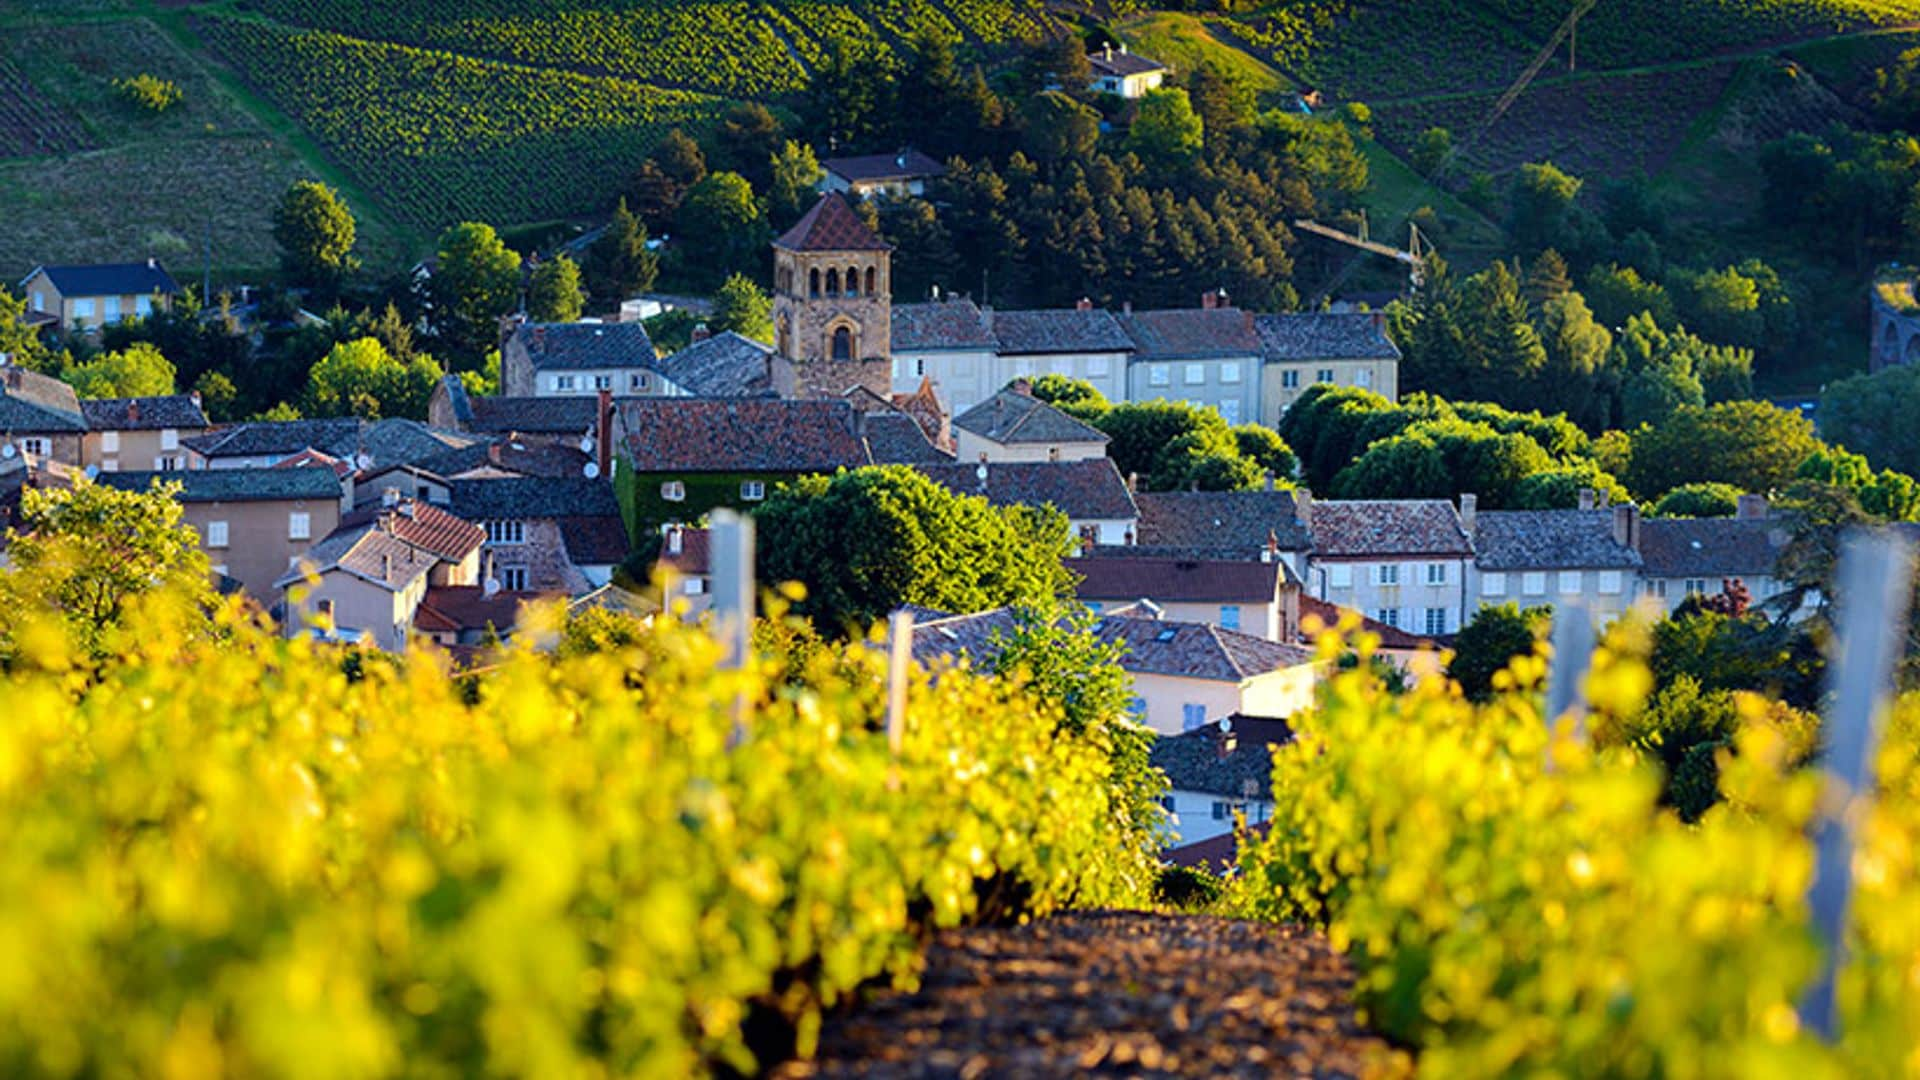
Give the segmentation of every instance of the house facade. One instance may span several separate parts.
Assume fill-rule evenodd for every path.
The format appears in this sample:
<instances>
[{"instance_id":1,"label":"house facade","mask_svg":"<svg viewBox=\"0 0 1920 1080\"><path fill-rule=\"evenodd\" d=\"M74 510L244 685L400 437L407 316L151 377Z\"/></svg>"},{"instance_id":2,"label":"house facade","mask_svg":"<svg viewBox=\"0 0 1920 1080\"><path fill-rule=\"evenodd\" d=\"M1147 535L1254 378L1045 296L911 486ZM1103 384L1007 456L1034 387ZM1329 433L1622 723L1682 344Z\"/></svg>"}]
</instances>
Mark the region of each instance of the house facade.
<instances>
[{"instance_id":1,"label":"house facade","mask_svg":"<svg viewBox=\"0 0 1920 1080\"><path fill-rule=\"evenodd\" d=\"M280 469L263 469L100 472L98 481L125 490L146 491L156 482L180 485L183 522L193 528L215 572L237 580L250 596L268 608L279 598L281 577L322 539L334 532L351 506L351 487L330 468L315 465Z\"/></svg>"},{"instance_id":2,"label":"house facade","mask_svg":"<svg viewBox=\"0 0 1920 1080\"><path fill-rule=\"evenodd\" d=\"M86 400L79 403L88 428L83 440L82 463L108 473L126 469L160 471L173 471L185 468L189 454L181 440L205 434L210 426L196 394L155 397Z\"/></svg>"},{"instance_id":3,"label":"house facade","mask_svg":"<svg viewBox=\"0 0 1920 1080\"><path fill-rule=\"evenodd\" d=\"M1089 56L1091 72L1090 89L1095 92L1115 95L1125 99L1137 99L1162 86L1173 69L1154 61L1131 53L1123 42L1117 49L1110 45Z\"/></svg>"},{"instance_id":4,"label":"house facade","mask_svg":"<svg viewBox=\"0 0 1920 1080\"><path fill-rule=\"evenodd\" d=\"M522 323L501 344L501 396L592 396L602 390L624 395L665 394L655 349L643 323Z\"/></svg>"},{"instance_id":5,"label":"house facade","mask_svg":"<svg viewBox=\"0 0 1920 1080\"><path fill-rule=\"evenodd\" d=\"M288 633L308 633L396 652L405 647L417 612L432 587L479 586L483 534L479 528L429 504L407 501L354 514L276 579L275 585L286 593L284 627Z\"/></svg>"},{"instance_id":6,"label":"house facade","mask_svg":"<svg viewBox=\"0 0 1920 1080\"><path fill-rule=\"evenodd\" d=\"M922 197L925 193L927 183L945 174L946 167L928 155L913 149L903 149L892 154L885 154L827 158L820 163L824 173L816 188L823 193L839 193L863 200L877 196L900 197Z\"/></svg>"},{"instance_id":7,"label":"house facade","mask_svg":"<svg viewBox=\"0 0 1920 1080\"><path fill-rule=\"evenodd\" d=\"M614 570L629 554L631 547L612 482L604 478L501 477L450 481L450 512L482 529L490 579L506 592L558 592L579 596L610 581Z\"/></svg>"},{"instance_id":8,"label":"house facade","mask_svg":"<svg viewBox=\"0 0 1920 1080\"><path fill-rule=\"evenodd\" d=\"M1469 617L1482 606L1516 603L1521 607L1581 605L1599 622L1612 621L1633 605L1641 592L1641 523L1639 509L1631 504L1601 508L1593 506L1591 493L1582 494L1586 509L1531 511L1477 511L1473 495L1463 496L1461 515L1472 535L1475 550Z\"/></svg>"},{"instance_id":9,"label":"house facade","mask_svg":"<svg viewBox=\"0 0 1920 1080\"><path fill-rule=\"evenodd\" d=\"M1135 347L1129 367L1127 401L1169 400L1217 410L1229 425L1252 421L1259 415L1262 371L1261 346L1252 314L1227 305L1225 295L1217 290L1203 294L1201 308L1129 312L1119 318Z\"/></svg>"},{"instance_id":10,"label":"house facade","mask_svg":"<svg viewBox=\"0 0 1920 1080\"><path fill-rule=\"evenodd\" d=\"M1300 587L1282 561L1228 561L1107 555L1070 559L1066 565L1080 579L1075 591L1077 598L1097 613L1147 601L1168 621L1204 624L1280 642L1296 643L1300 630Z\"/></svg>"},{"instance_id":11,"label":"house facade","mask_svg":"<svg viewBox=\"0 0 1920 1080\"><path fill-rule=\"evenodd\" d=\"M1452 503L1445 500L1380 500L1316 501L1304 492L1298 493L1312 540L1312 553L1303 577L1307 594L1335 606L1353 609L1388 626L1434 637L1456 633L1468 615L1468 569L1475 555L1469 536Z\"/></svg>"},{"instance_id":12,"label":"house facade","mask_svg":"<svg viewBox=\"0 0 1920 1080\"><path fill-rule=\"evenodd\" d=\"M132 318L149 316L154 310L167 310L181 289L157 259L134 263L53 266L41 264L20 282L20 291L26 300L28 312L55 318L62 329L88 332Z\"/></svg>"},{"instance_id":13,"label":"house facade","mask_svg":"<svg viewBox=\"0 0 1920 1080\"><path fill-rule=\"evenodd\" d=\"M1641 595L1659 611L1670 613L1690 596L1714 596L1733 580L1743 583L1755 605L1774 599L1789 587L1778 575L1779 559L1790 541L1789 523L1771 512L1765 495L1741 495L1735 518L1694 519L1656 518L1640 522Z\"/></svg>"},{"instance_id":14,"label":"house facade","mask_svg":"<svg viewBox=\"0 0 1920 1080\"><path fill-rule=\"evenodd\" d=\"M1320 312L1297 314L1265 314L1253 316L1261 354L1259 423L1276 427L1287 410L1307 387L1319 384L1361 387L1397 402L1400 351L1386 335L1384 315L1377 313L1344 313Z\"/></svg>"},{"instance_id":15,"label":"house facade","mask_svg":"<svg viewBox=\"0 0 1920 1080\"><path fill-rule=\"evenodd\" d=\"M1169 812L1167 847L1190 844L1232 834L1238 817L1251 827L1270 821L1273 811L1271 774L1273 749L1292 740L1292 732L1284 721L1230 716L1224 728L1218 725L1155 740L1149 762L1168 776L1169 791L1162 804Z\"/></svg>"},{"instance_id":16,"label":"house facade","mask_svg":"<svg viewBox=\"0 0 1920 1080\"><path fill-rule=\"evenodd\" d=\"M0 361L0 457L9 458L25 455L73 466L81 465L87 424L80 402L70 385L60 380Z\"/></svg>"},{"instance_id":17,"label":"house facade","mask_svg":"<svg viewBox=\"0 0 1920 1080\"><path fill-rule=\"evenodd\" d=\"M1019 378L1007 387L952 419L958 462L1030 462L1091 460L1104 457L1110 437L1096 428L1034 397L1028 381Z\"/></svg>"}]
</instances>

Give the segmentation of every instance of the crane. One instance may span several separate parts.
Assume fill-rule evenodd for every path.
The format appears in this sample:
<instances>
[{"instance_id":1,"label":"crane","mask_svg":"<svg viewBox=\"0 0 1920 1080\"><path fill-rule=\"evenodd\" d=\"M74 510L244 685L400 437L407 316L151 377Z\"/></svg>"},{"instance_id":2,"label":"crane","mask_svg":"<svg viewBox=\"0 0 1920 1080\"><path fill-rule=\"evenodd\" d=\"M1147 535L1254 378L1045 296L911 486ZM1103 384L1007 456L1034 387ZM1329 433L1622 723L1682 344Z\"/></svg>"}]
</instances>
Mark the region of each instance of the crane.
<instances>
[{"instance_id":1,"label":"crane","mask_svg":"<svg viewBox=\"0 0 1920 1080\"><path fill-rule=\"evenodd\" d=\"M1356 235L1309 219L1296 219L1293 224L1296 228L1401 262L1408 267L1409 281L1412 288L1417 290L1424 283L1427 256L1434 250L1411 220L1408 224L1410 235L1408 250L1403 251L1390 245L1371 240L1363 216L1360 234Z\"/></svg>"}]
</instances>

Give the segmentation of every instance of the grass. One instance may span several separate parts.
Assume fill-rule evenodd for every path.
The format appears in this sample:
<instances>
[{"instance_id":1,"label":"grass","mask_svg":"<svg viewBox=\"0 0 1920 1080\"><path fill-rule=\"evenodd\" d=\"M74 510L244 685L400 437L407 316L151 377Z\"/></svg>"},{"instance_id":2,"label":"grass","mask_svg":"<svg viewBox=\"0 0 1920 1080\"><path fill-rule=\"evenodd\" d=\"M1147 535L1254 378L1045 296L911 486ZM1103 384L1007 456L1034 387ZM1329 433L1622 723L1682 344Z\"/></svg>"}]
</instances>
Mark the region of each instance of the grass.
<instances>
[{"instance_id":1,"label":"grass","mask_svg":"<svg viewBox=\"0 0 1920 1080\"><path fill-rule=\"evenodd\" d=\"M1263 98L1292 88L1291 82L1272 66L1216 36L1205 20L1189 14L1168 12L1142 16L1122 21L1116 27L1119 36L1127 41L1132 51L1170 65L1180 72L1208 66L1240 79Z\"/></svg>"},{"instance_id":2,"label":"grass","mask_svg":"<svg viewBox=\"0 0 1920 1080\"><path fill-rule=\"evenodd\" d=\"M1500 227L1442 187L1431 184L1380 142L1370 139L1359 144L1368 161L1371 184L1365 200L1374 237L1398 246L1404 241L1407 217L1423 207L1431 207L1447 229L1447 249L1441 253L1450 263L1459 261L1455 254L1475 252L1490 256L1504 243Z\"/></svg>"}]
</instances>

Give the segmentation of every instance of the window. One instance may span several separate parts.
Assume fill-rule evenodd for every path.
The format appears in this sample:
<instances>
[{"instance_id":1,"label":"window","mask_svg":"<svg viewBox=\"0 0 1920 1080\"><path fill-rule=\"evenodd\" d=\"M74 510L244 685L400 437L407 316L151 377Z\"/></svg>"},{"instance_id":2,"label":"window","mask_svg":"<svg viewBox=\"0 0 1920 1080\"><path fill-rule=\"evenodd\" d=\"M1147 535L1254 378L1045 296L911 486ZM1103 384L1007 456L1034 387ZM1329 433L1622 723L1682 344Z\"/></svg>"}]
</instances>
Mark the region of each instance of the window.
<instances>
[{"instance_id":1,"label":"window","mask_svg":"<svg viewBox=\"0 0 1920 1080\"><path fill-rule=\"evenodd\" d=\"M1687 596L1705 595L1708 591L1705 579L1692 578L1684 580L1684 591Z\"/></svg>"},{"instance_id":2,"label":"window","mask_svg":"<svg viewBox=\"0 0 1920 1080\"><path fill-rule=\"evenodd\" d=\"M821 284L820 271L816 268L809 270L809 293L811 297L819 297L821 293Z\"/></svg>"},{"instance_id":3,"label":"window","mask_svg":"<svg viewBox=\"0 0 1920 1080\"><path fill-rule=\"evenodd\" d=\"M1300 370L1291 368L1281 370L1281 384L1284 389L1297 389L1300 384Z\"/></svg>"},{"instance_id":4,"label":"window","mask_svg":"<svg viewBox=\"0 0 1920 1080\"><path fill-rule=\"evenodd\" d=\"M181 458L177 455L170 455L164 454L156 457L154 461L154 470L161 472L178 471L182 466Z\"/></svg>"},{"instance_id":5,"label":"window","mask_svg":"<svg viewBox=\"0 0 1920 1080\"><path fill-rule=\"evenodd\" d=\"M1426 567L1425 580L1427 585L1434 586L1445 586L1448 580L1447 563L1429 563Z\"/></svg>"},{"instance_id":6,"label":"window","mask_svg":"<svg viewBox=\"0 0 1920 1080\"><path fill-rule=\"evenodd\" d=\"M1558 575L1558 591L1564 595L1572 595L1579 594L1583 587L1583 572L1577 571L1561 571Z\"/></svg>"},{"instance_id":7,"label":"window","mask_svg":"<svg viewBox=\"0 0 1920 1080\"><path fill-rule=\"evenodd\" d=\"M1343 589L1352 587L1352 567L1348 564L1333 564L1328 567L1328 583L1330 587Z\"/></svg>"},{"instance_id":8,"label":"window","mask_svg":"<svg viewBox=\"0 0 1920 1080\"><path fill-rule=\"evenodd\" d=\"M841 290L839 272L836 268L831 268L827 271L826 280L826 294L830 297L838 295Z\"/></svg>"},{"instance_id":9,"label":"window","mask_svg":"<svg viewBox=\"0 0 1920 1080\"><path fill-rule=\"evenodd\" d=\"M525 591L527 587L527 568L523 566L510 566L500 568L500 579L503 590L510 591Z\"/></svg>"},{"instance_id":10,"label":"window","mask_svg":"<svg viewBox=\"0 0 1920 1080\"><path fill-rule=\"evenodd\" d=\"M1502 596L1506 594L1507 588L1506 573L1490 572L1482 574L1482 594L1488 596Z\"/></svg>"},{"instance_id":11,"label":"window","mask_svg":"<svg viewBox=\"0 0 1920 1080\"><path fill-rule=\"evenodd\" d=\"M1055 359L1048 363L1049 374L1071 377L1072 372L1072 364L1066 359Z\"/></svg>"},{"instance_id":12,"label":"window","mask_svg":"<svg viewBox=\"0 0 1920 1080\"><path fill-rule=\"evenodd\" d=\"M1167 364L1154 364L1149 366L1149 385L1163 387L1170 385L1170 370Z\"/></svg>"},{"instance_id":13,"label":"window","mask_svg":"<svg viewBox=\"0 0 1920 1080\"><path fill-rule=\"evenodd\" d=\"M229 542L228 525L227 521L213 521L208 523L206 531L206 543L209 548L226 548Z\"/></svg>"},{"instance_id":14,"label":"window","mask_svg":"<svg viewBox=\"0 0 1920 1080\"><path fill-rule=\"evenodd\" d=\"M647 389L649 383L648 376L644 373L631 373L629 379L629 389L635 391L643 391Z\"/></svg>"},{"instance_id":15,"label":"window","mask_svg":"<svg viewBox=\"0 0 1920 1080\"><path fill-rule=\"evenodd\" d=\"M1380 564L1375 567L1375 584L1381 586L1396 586L1400 583L1399 564Z\"/></svg>"},{"instance_id":16,"label":"window","mask_svg":"<svg viewBox=\"0 0 1920 1080\"><path fill-rule=\"evenodd\" d=\"M1364 388L1371 387L1373 379L1373 374L1371 369L1367 368L1361 368L1355 373L1354 385Z\"/></svg>"},{"instance_id":17,"label":"window","mask_svg":"<svg viewBox=\"0 0 1920 1080\"><path fill-rule=\"evenodd\" d=\"M1621 571L1613 570L1598 572L1598 591L1604 595L1619 595L1623 590L1623 576Z\"/></svg>"},{"instance_id":18,"label":"window","mask_svg":"<svg viewBox=\"0 0 1920 1080\"><path fill-rule=\"evenodd\" d=\"M1447 608L1430 607L1425 610L1425 633L1429 635L1444 635L1447 631Z\"/></svg>"},{"instance_id":19,"label":"window","mask_svg":"<svg viewBox=\"0 0 1920 1080\"><path fill-rule=\"evenodd\" d=\"M596 390L611 390L613 381L611 375L596 375L594 378L594 386Z\"/></svg>"},{"instance_id":20,"label":"window","mask_svg":"<svg viewBox=\"0 0 1920 1080\"><path fill-rule=\"evenodd\" d=\"M1230 425L1238 424L1240 420L1240 401L1236 399L1228 399L1219 404L1218 411L1225 422Z\"/></svg>"},{"instance_id":21,"label":"window","mask_svg":"<svg viewBox=\"0 0 1920 1080\"><path fill-rule=\"evenodd\" d=\"M857 269L850 267L847 271L845 281L845 295L850 297L857 296L859 292L859 273Z\"/></svg>"},{"instance_id":22,"label":"window","mask_svg":"<svg viewBox=\"0 0 1920 1080\"><path fill-rule=\"evenodd\" d=\"M311 538L311 525L310 514L305 512L291 512L288 518L288 538L292 540L306 540Z\"/></svg>"},{"instance_id":23,"label":"window","mask_svg":"<svg viewBox=\"0 0 1920 1080\"><path fill-rule=\"evenodd\" d=\"M683 584L683 594L690 596L704 595L705 591L705 579L698 577L688 577Z\"/></svg>"},{"instance_id":24,"label":"window","mask_svg":"<svg viewBox=\"0 0 1920 1080\"><path fill-rule=\"evenodd\" d=\"M1090 358L1087 363L1087 375L1094 377L1106 377L1110 371L1110 366L1108 358L1104 356Z\"/></svg>"},{"instance_id":25,"label":"window","mask_svg":"<svg viewBox=\"0 0 1920 1080\"><path fill-rule=\"evenodd\" d=\"M39 456L46 456L49 452L47 439L36 437L27 437L19 440L19 446L22 452Z\"/></svg>"},{"instance_id":26,"label":"window","mask_svg":"<svg viewBox=\"0 0 1920 1080\"><path fill-rule=\"evenodd\" d=\"M1334 383L1334 373L1333 369L1319 369L1316 374L1315 382L1326 384Z\"/></svg>"},{"instance_id":27,"label":"window","mask_svg":"<svg viewBox=\"0 0 1920 1080\"><path fill-rule=\"evenodd\" d=\"M101 434L101 449L103 453L117 453L119 449L119 433L115 431L106 431Z\"/></svg>"},{"instance_id":28,"label":"window","mask_svg":"<svg viewBox=\"0 0 1920 1080\"><path fill-rule=\"evenodd\" d=\"M1197 385L1204 384L1206 380L1204 364L1191 363L1184 365L1183 379L1184 385Z\"/></svg>"},{"instance_id":29,"label":"window","mask_svg":"<svg viewBox=\"0 0 1920 1080\"><path fill-rule=\"evenodd\" d=\"M865 272L865 291L868 296L874 295L877 291L877 277L876 268L872 267L868 267Z\"/></svg>"},{"instance_id":30,"label":"window","mask_svg":"<svg viewBox=\"0 0 1920 1080\"><path fill-rule=\"evenodd\" d=\"M1233 802L1216 800L1212 802L1212 819L1219 821L1231 821L1236 814L1245 814L1246 804L1242 802Z\"/></svg>"},{"instance_id":31,"label":"window","mask_svg":"<svg viewBox=\"0 0 1920 1080\"><path fill-rule=\"evenodd\" d=\"M1240 366L1238 362L1223 362L1220 367L1220 381L1225 384L1236 384L1241 382L1242 375Z\"/></svg>"},{"instance_id":32,"label":"window","mask_svg":"<svg viewBox=\"0 0 1920 1080\"><path fill-rule=\"evenodd\" d=\"M119 321L121 316L120 298L116 296L110 296L103 299L103 319L110 323Z\"/></svg>"},{"instance_id":33,"label":"window","mask_svg":"<svg viewBox=\"0 0 1920 1080\"><path fill-rule=\"evenodd\" d=\"M144 318L151 314L152 306L152 297L149 295L142 295L135 298L135 314L140 317Z\"/></svg>"},{"instance_id":34,"label":"window","mask_svg":"<svg viewBox=\"0 0 1920 1080\"><path fill-rule=\"evenodd\" d=\"M1220 624L1222 628L1237 631L1241 626L1241 608L1237 605L1222 605L1220 609Z\"/></svg>"},{"instance_id":35,"label":"window","mask_svg":"<svg viewBox=\"0 0 1920 1080\"><path fill-rule=\"evenodd\" d=\"M1663 599L1667 598L1667 582L1662 580L1652 580L1645 583L1645 591L1647 595Z\"/></svg>"},{"instance_id":36,"label":"window","mask_svg":"<svg viewBox=\"0 0 1920 1080\"><path fill-rule=\"evenodd\" d=\"M1183 723L1183 730L1190 731L1206 726L1207 721L1207 710L1205 704L1187 703L1182 705Z\"/></svg>"},{"instance_id":37,"label":"window","mask_svg":"<svg viewBox=\"0 0 1920 1080\"><path fill-rule=\"evenodd\" d=\"M836 361L848 361L852 359L853 353L852 333L847 327L843 326L834 330L831 341L831 358Z\"/></svg>"},{"instance_id":38,"label":"window","mask_svg":"<svg viewBox=\"0 0 1920 1080\"><path fill-rule=\"evenodd\" d=\"M1546 590L1546 574L1542 572L1527 572L1522 575L1522 594L1533 595L1543 594Z\"/></svg>"},{"instance_id":39,"label":"window","mask_svg":"<svg viewBox=\"0 0 1920 1080\"><path fill-rule=\"evenodd\" d=\"M763 481L745 481L740 486L740 494L742 499L750 501L758 501L765 498L765 486Z\"/></svg>"},{"instance_id":40,"label":"window","mask_svg":"<svg viewBox=\"0 0 1920 1080\"><path fill-rule=\"evenodd\" d=\"M484 523L488 545L525 544L524 522L519 520L489 520Z\"/></svg>"},{"instance_id":41,"label":"window","mask_svg":"<svg viewBox=\"0 0 1920 1080\"><path fill-rule=\"evenodd\" d=\"M684 501L686 497L684 483L679 481L668 481L661 485L661 497L668 501Z\"/></svg>"},{"instance_id":42,"label":"window","mask_svg":"<svg viewBox=\"0 0 1920 1080\"><path fill-rule=\"evenodd\" d=\"M566 392L574 391L576 384L575 375L555 375L552 384L555 391Z\"/></svg>"},{"instance_id":43,"label":"window","mask_svg":"<svg viewBox=\"0 0 1920 1080\"><path fill-rule=\"evenodd\" d=\"M926 373L926 362L924 358L916 358L914 361L914 375L917 377L923 377Z\"/></svg>"},{"instance_id":44,"label":"window","mask_svg":"<svg viewBox=\"0 0 1920 1080\"><path fill-rule=\"evenodd\" d=\"M83 323L93 318L95 307L92 299L76 299L73 303L73 314L75 323Z\"/></svg>"},{"instance_id":45,"label":"window","mask_svg":"<svg viewBox=\"0 0 1920 1080\"><path fill-rule=\"evenodd\" d=\"M1374 615L1375 621L1391 627L1399 627L1399 610L1395 608L1382 608L1376 610Z\"/></svg>"},{"instance_id":46,"label":"window","mask_svg":"<svg viewBox=\"0 0 1920 1080\"><path fill-rule=\"evenodd\" d=\"M169 428L163 428L160 435L160 448L165 451L172 451L179 449L179 433L177 429Z\"/></svg>"},{"instance_id":47,"label":"window","mask_svg":"<svg viewBox=\"0 0 1920 1080\"><path fill-rule=\"evenodd\" d=\"M37 291L33 291L31 299L31 304L32 310L43 312L46 310L45 299L44 293Z\"/></svg>"}]
</instances>

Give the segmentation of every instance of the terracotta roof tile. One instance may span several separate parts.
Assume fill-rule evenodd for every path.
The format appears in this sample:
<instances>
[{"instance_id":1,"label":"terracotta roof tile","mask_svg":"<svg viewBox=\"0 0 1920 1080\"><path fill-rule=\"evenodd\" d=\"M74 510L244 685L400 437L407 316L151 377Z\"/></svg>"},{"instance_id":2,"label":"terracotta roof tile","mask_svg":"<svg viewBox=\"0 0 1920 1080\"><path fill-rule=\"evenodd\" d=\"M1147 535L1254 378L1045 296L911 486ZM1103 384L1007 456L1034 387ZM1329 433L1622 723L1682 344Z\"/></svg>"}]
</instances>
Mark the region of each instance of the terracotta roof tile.
<instances>
[{"instance_id":1,"label":"terracotta roof tile","mask_svg":"<svg viewBox=\"0 0 1920 1080\"><path fill-rule=\"evenodd\" d=\"M1345 500L1312 502L1310 509L1310 524L1314 553L1319 556L1366 558L1386 556L1437 555L1471 557L1474 552L1452 503L1445 500Z\"/></svg>"},{"instance_id":2,"label":"terracotta roof tile","mask_svg":"<svg viewBox=\"0 0 1920 1080\"><path fill-rule=\"evenodd\" d=\"M891 247L859 220L843 196L837 193L824 194L795 225L775 241L775 246L789 251L806 252L864 251L890 251Z\"/></svg>"},{"instance_id":3,"label":"terracotta roof tile","mask_svg":"<svg viewBox=\"0 0 1920 1080\"><path fill-rule=\"evenodd\" d=\"M664 398L627 400L617 404L623 452L635 470L642 473L721 472L811 473L869 464L869 453L860 436L858 416L849 402L823 399L797 400Z\"/></svg>"},{"instance_id":4,"label":"terracotta roof tile","mask_svg":"<svg viewBox=\"0 0 1920 1080\"><path fill-rule=\"evenodd\" d=\"M340 530L353 530L370 526L391 534L442 559L453 562L461 561L484 545L486 534L482 528L429 503L411 499L404 499L392 507L372 506L358 510L342 518L339 526Z\"/></svg>"},{"instance_id":5,"label":"terracotta roof tile","mask_svg":"<svg viewBox=\"0 0 1920 1080\"><path fill-rule=\"evenodd\" d=\"M984 495L992 505L1053 506L1078 521L1134 519L1140 513L1111 459L1102 457L1070 462L1001 462L988 464L984 484L978 476L979 464L960 463L917 466L921 472L960 495Z\"/></svg>"},{"instance_id":6,"label":"terracotta roof tile","mask_svg":"<svg viewBox=\"0 0 1920 1080\"><path fill-rule=\"evenodd\" d=\"M1209 309L1196 308L1144 311L1120 316L1120 322L1136 346L1136 356L1141 359L1168 360L1255 356L1261 352L1261 343L1250 313L1231 307Z\"/></svg>"}]
</instances>

